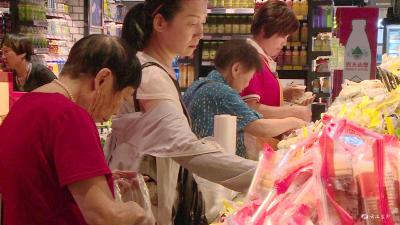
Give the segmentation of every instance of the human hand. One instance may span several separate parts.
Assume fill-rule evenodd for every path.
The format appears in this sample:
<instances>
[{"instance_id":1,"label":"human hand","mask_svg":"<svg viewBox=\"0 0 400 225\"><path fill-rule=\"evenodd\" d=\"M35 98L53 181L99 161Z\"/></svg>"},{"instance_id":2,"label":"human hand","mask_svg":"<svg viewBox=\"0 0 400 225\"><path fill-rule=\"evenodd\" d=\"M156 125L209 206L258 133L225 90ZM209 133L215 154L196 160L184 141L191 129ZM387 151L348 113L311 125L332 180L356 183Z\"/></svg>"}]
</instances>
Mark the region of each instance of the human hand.
<instances>
[{"instance_id":1,"label":"human hand","mask_svg":"<svg viewBox=\"0 0 400 225\"><path fill-rule=\"evenodd\" d=\"M307 122L311 122L312 116L311 107L307 106L303 106L293 105L295 106L291 106L291 116L295 117Z\"/></svg>"},{"instance_id":2,"label":"human hand","mask_svg":"<svg viewBox=\"0 0 400 225\"><path fill-rule=\"evenodd\" d=\"M297 103L298 105L307 106L313 103L316 96L314 95L309 95L311 96L302 97L300 102Z\"/></svg>"},{"instance_id":3,"label":"human hand","mask_svg":"<svg viewBox=\"0 0 400 225\"><path fill-rule=\"evenodd\" d=\"M131 209L132 213L134 216L133 221L133 225L155 225L155 221L154 220L150 215L151 214L146 213L143 208L139 206L136 202L130 201L125 203L123 204L125 204Z\"/></svg>"},{"instance_id":4,"label":"human hand","mask_svg":"<svg viewBox=\"0 0 400 225\"><path fill-rule=\"evenodd\" d=\"M296 129L301 128L307 126L308 122L305 121L301 119L294 117L290 117L290 119L291 119L294 126L293 130L294 129Z\"/></svg>"}]
</instances>

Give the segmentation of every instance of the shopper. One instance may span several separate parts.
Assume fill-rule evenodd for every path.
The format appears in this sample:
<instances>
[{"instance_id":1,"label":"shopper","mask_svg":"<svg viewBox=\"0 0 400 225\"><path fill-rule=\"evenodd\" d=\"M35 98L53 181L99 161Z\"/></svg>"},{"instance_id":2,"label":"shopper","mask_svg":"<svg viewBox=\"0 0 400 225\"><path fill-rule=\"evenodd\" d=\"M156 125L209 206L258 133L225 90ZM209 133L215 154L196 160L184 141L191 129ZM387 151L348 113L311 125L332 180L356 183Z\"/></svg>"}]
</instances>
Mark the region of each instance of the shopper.
<instances>
[{"instance_id":1,"label":"shopper","mask_svg":"<svg viewBox=\"0 0 400 225\"><path fill-rule=\"evenodd\" d=\"M282 88L276 69L276 62L273 60L287 43L287 38L299 28L299 22L291 9L283 1L275 0L271 0L264 3L255 15L251 27L252 38L247 40L258 50L263 66L262 71L256 72L250 82L249 86L245 88L241 94L246 103L251 107L264 115L265 118L273 118L277 119L289 117L296 117L307 121L311 120L311 109L307 106L313 102L314 97L304 100L303 106L295 105L285 105L283 100L290 102L304 93L304 90L297 88Z\"/></svg>"},{"instance_id":2,"label":"shopper","mask_svg":"<svg viewBox=\"0 0 400 225\"><path fill-rule=\"evenodd\" d=\"M175 85L178 85L172 69L172 61L177 55L186 56L192 55L203 35L203 27L207 14L207 0L173 0L169 1L155 0L148 0L133 7L126 15L121 36L130 43L133 48L142 51L137 54L143 66L143 78L135 96L124 103L124 107L113 121L113 128L111 137L108 142L107 152L111 152L110 168L121 169L139 169L156 181L156 187L150 185L150 190L157 189L151 197L154 207L153 211L158 224L167 225L174 224L205 224L203 213L202 198L197 191L196 183L189 183L191 176L179 177L179 196L176 190L179 168L179 164L200 176L234 190L244 192L248 189L256 166L256 162L225 153L223 149L213 141L205 140L199 140L191 130L189 123L190 119L180 98L180 93ZM138 100L141 112L136 112L134 98ZM142 155L151 155L145 161L140 160ZM174 208L177 199L180 204ZM188 175L181 171L180 175Z\"/></svg>"},{"instance_id":3,"label":"shopper","mask_svg":"<svg viewBox=\"0 0 400 225\"><path fill-rule=\"evenodd\" d=\"M127 51L128 47L119 39L102 35L91 35L80 40L72 47L67 61L58 79L24 95L13 107L0 128L0 192L4 201L4 225L25 224L35 225L54 224L97 224L117 225L150 224L144 216L144 211L134 202L118 203L113 200L113 182L110 171L106 163L94 121L103 121L108 119L119 107L124 97L131 95L133 89L139 85L141 72L139 63L136 57Z\"/></svg>"},{"instance_id":4,"label":"shopper","mask_svg":"<svg viewBox=\"0 0 400 225\"><path fill-rule=\"evenodd\" d=\"M261 62L257 60L258 56L257 50L244 40L234 40L226 42L219 47L214 62L216 69L210 72L206 79L196 81L191 85L185 93L185 103L193 120L192 130L196 133L198 137L213 136L214 120L214 115L227 114L232 115L237 117L237 145L236 154L243 157L247 157L246 150L244 143L244 131L258 138L269 138L277 136L283 133L302 126L307 123L302 120L294 117L290 117L283 119L263 119L262 115L250 108L241 98L239 94L249 83L254 73L262 68Z\"/></svg>"},{"instance_id":5,"label":"shopper","mask_svg":"<svg viewBox=\"0 0 400 225\"><path fill-rule=\"evenodd\" d=\"M9 69L11 69L14 74L13 79L14 87L14 91L29 92L45 84L49 83L57 78L47 67L41 64L37 63L33 63L31 60L34 50L30 39L24 35L18 34L6 34L3 40L2 44L2 48L3 54Z\"/></svg>"}]
</instances>

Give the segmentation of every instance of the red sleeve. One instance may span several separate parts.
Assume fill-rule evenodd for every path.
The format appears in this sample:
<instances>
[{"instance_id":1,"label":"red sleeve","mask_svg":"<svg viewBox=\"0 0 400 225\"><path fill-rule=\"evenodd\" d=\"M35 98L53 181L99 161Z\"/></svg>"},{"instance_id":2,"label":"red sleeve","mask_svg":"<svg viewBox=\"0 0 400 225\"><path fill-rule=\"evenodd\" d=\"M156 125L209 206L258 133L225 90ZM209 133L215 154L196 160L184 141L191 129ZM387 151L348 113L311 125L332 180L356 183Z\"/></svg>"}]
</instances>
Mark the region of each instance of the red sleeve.
<instances>
[{"instance_id":1,"label":"red sleeve","mask_svg":"<svg viewBox=\"0 0 400 225\"><path fill-rule=\"evenodd\" d=\"M56 124L56 130L53 155L60 186L64 186L76 182L94 177L106 175L111 173L107 165L101 145L97 129L92 119L87 112L80 108L71 108L66 111Z\"/></svg>"},{"instance_id":2,"label":"red sleeve","mask_svg":"<svg viewBox=\"0 0 400 225\"><path fill-rule=\"evenodd\" d=\"M261 70L260 72L256 72L253 76L253 77L249 83L248 87L247 87L243 90L241 94L242 98L244 101L252 99L256 99L259 102L262 95L263 81L263 75Z\"/></svg>"}]
</instances>

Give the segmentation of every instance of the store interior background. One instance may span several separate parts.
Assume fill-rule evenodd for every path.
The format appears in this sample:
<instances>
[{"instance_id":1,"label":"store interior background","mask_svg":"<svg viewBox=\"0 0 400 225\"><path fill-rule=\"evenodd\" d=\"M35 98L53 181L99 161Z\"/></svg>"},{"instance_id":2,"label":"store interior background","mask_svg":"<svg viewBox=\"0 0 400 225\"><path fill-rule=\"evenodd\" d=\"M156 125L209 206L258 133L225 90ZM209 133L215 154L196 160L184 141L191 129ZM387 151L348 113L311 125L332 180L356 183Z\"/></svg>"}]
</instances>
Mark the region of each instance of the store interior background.
<instances>
[{"instance_id":1,"label":"store interior background","mask_svg":"<svg viewBox=\"0 0 400 225\"><path fill-rule=\"evenodd\" d=\"M70 49L74 43L86 35L96 33L101 33L114 36L119 36L121 32L123 19L126 12L137 3L143 1L115 0L0 0L0 40L6 33L15 32L23 33L31 37L35 47L35 56L33 60L47 65L57 76L67 58ZM316 70L313 62L319 57L327 57L331 54L329 42L324 39L319 40L318 50L315 44L318 34L332 32L335 25L334 20L334 12L337 7L379 7L379 19L376 25L378 29L376 63L380 64L384 53L394 56L400 56L400 14L387 20L388 12L400 11L400 3L395 0L368 0L364 1L342 0L309 0L306 14L300 12L299 18L301 26L296 38L292 37L282 54L278 59L279 75L284 84L296 83L306 85L308 90L316 94L316 99L313 105L313 119L317 120L321 113L325 111L334 98L332 83L333 71L328 68ZM205 30L205 35L194 55L190 57L180 57L176 59L173 65L183 93L193 81L207 75L213 67L212 60L218 45L227 40L238 38L250 38L249 26L251 22L251 16L255 13L254 4L244 3L238 7L220 7L223 0L210 0L209 14ZM9 102L2 99L3 93L8 92L7 85L1 85L5 80L0 75L0 116L7 114ZM313 12L319 7L332 8L323 12L328 13L324 26L316 27L314 23L316 17ZM110 124L98 124L99 132L103 141L109 132ZM96 2L102 5L100 11L92 10ZM0 68L6 67L0 58ZM100 17L100 25L96 24ZM318 85L316 80L322 81ZM235 0L241 2L246 0Z\"/></svg>"}]
</instances>

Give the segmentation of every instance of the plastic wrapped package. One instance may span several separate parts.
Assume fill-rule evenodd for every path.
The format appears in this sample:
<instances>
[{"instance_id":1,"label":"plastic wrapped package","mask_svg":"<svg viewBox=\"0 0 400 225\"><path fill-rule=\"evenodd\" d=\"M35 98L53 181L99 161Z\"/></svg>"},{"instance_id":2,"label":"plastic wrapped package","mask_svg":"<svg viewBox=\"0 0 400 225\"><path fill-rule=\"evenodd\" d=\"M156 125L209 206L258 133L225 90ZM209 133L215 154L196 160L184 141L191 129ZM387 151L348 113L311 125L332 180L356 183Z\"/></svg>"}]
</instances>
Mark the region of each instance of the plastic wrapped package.
<instances>
[{"instance_id":1,"label":"plastic wrapped package","mask_svg":"<svg viewBox=\"0 0 400 225\"><path fill-rule=\"evenodd\" d=\"M262 195L257 195L257 188L251 186L247 204L227 219L229 225L278 225L282 224L299 225L308 225L312 224L325 225L349 225L354 224L361 225L391 225L400 224L399 206L400 142L393 136L384 136L354 124L344 119L337 120L325 115L322 120L325 124L321 133L312 135L304 141L293 146L288 150L276 153L280 156L275 158L272 169L264 165L263 173L269 171L269 187L272 179L273 188L269 191L264 191ZM260 173L256 173L252 185L264 185L259 180ZM260 165L269 161L261 159Z\"/></svg>"},{"instance_id":2,"label":"plastic wrapped package","mask_svg":"<svg viewBox=\"0 0 400 225\"><path fill-rule=\"evenodd\" d=\"M114 193L116 201L120 202L124 202L133 201L143 208L145 212L147 217L152 219L153 224L155 224L155 220L154 216L152 212L150 198L148 190L143 176L138 173L135 178L118 178L114 180Z\"/></svg>"},{"instance_id":3,"label":"plastic wrapped package","mask_svg":"<svg viewBox=\"0 0 400 225\"><path fill-rule=\"evenodd\" d=\"M325 219L322 224L375 224L379 225L390 224L399 224L400 216L398 206L398 188L396 185L393 170L387 157L385 159L385 142L383 137L378 134L357 126L344 120L340 120L329 124L323 133L319 141L322 156L321 175L325 192L325 201L328 204L323 205L325 214L320 217Z\"/></svg>"}]
</instances>

